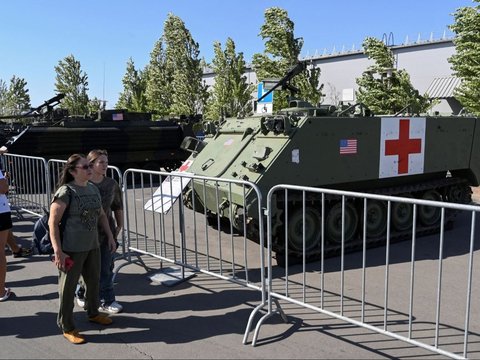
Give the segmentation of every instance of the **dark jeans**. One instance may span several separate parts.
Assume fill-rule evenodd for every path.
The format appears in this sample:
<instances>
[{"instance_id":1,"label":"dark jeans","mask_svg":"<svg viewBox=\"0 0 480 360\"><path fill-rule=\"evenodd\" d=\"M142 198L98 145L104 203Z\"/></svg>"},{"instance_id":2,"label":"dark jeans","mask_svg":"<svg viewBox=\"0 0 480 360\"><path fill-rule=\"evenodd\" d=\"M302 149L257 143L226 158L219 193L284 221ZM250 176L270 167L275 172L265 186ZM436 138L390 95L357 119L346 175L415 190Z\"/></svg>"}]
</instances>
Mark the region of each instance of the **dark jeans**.
<instances>
[{"instance_id":1,"label":"dark jeans","mask_svg":"<svg viewBox=\"0 0 480 360\"><path fill-rule=\"evenodd\" d=\"M100 246L101 254L100 282L100 300L102 304L109 304L116 300L115 299L113 280L113 271L114 265L113 258L114 254L112 254L110 250L108 245L108 241L103 241Z\"/></svg>"}]
</instances>

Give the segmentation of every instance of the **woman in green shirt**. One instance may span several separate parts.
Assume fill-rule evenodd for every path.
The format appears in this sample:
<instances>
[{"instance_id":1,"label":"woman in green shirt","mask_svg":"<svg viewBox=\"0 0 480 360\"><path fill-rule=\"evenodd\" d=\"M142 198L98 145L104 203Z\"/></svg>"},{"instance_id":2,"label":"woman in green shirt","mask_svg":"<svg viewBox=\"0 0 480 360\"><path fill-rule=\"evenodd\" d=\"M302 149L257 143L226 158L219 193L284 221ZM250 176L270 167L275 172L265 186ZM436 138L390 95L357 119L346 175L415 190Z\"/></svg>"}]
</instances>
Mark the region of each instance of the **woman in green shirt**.
<instances>
[{"instance_id":1,"label":"woman in green shirt","mask_svg":"<svg viewBox=\"0 0 480 360\"><path fill-rule=\"evenodd\" d=\"M121 190L117 181L107 176L108 164L108 151L96 149L90 151L86 157L93 166L91 182L97 187L101 195L102 202L102 206L109 220L110 228L116 240L121 231L123 226L123 207ZM102 311L110 313L118 313L122 311L123 307L116 299L114 290L113 277L114 254L110 250L108 242L104 233L100 228L99 236L101 255L100 288L99 292ZM77 303L80 307L85 308L85 290L82 282L77 289L76 296Z\"/></svg>"},{"instance_id":2,"label":"woman in green shirt","mask_svg":"<svg viewBox=\"0 0 480 360\"><path fill-rule=\"evenodd\" d=\"M86 301L87 313L89 321L103 325L108 325L113 322L107 315L99 313L98 309L100 305L99 294L100 256L98 233L98 225L100 224L106 234L108 243L113 252L117 247L109 225L107 217L102 207L100 194L96 186L89 182L92 176L92 168L85 156L81 154L74 154L69 157L61 175L58 188L55 194L50 207L49 227L52 244L54 251L54 262L59 270L59 292L60 304L57 319L57 323L66 339L75 344L85 343L85 339L75 327L73 314L75 291L80 275L82 276L86 285ZM59 224L65 212L67 216L62 235Z\"/></svg>"}]
</instances>

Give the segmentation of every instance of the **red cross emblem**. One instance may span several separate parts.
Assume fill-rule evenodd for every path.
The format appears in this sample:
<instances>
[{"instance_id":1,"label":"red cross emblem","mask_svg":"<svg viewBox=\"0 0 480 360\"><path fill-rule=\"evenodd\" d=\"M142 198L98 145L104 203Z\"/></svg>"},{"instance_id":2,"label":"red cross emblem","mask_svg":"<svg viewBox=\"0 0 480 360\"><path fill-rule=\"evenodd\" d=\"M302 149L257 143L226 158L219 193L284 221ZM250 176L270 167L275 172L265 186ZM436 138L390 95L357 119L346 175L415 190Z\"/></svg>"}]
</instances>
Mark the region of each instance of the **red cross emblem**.
<instances>
[{"instance_id":1,"label":"red cross emblem","mask_svg":"<svg viewBox=\"0 0 480 360\"><path fill-rule=\"evenodd\" d=\"M395 140L385 140L385 155L398 155L398 174L403 174L408 173L409 159L409 154L421 153L421 143L422 139L410 139L410 119L400 119L400 125L399 138Z\"/></svg>"},{"instance_id":2,"label":"red cross emblem","mask_svg":"<svg viewBox=\"0 0 480 360\"><path fill-rule=\"evenodd\" d=\"M191 165L193 161L191 160L186 160L180 167L178 171L180 172L184 172L188 170Z\"/></svg>"}]
</instances>

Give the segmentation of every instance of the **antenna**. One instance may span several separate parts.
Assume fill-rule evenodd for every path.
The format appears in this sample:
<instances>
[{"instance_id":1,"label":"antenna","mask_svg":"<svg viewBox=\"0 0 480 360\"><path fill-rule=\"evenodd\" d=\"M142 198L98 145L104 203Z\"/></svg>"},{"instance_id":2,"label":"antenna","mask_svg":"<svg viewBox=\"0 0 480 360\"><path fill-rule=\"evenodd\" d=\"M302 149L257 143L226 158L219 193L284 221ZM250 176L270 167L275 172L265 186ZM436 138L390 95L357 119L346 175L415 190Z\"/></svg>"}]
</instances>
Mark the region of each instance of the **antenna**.
<instances>
[{"instance_id":1,"label":"antenna","mask_svg":"<svg viewBox=\"0 0 480 360\"><path fill-rule=\"evenodd\" d=\"M105 70L106 66L104 61L103 66L103 86L102 97L103 103L104 109L106 105L105 94Z\"/></svg>"}]
</instances>

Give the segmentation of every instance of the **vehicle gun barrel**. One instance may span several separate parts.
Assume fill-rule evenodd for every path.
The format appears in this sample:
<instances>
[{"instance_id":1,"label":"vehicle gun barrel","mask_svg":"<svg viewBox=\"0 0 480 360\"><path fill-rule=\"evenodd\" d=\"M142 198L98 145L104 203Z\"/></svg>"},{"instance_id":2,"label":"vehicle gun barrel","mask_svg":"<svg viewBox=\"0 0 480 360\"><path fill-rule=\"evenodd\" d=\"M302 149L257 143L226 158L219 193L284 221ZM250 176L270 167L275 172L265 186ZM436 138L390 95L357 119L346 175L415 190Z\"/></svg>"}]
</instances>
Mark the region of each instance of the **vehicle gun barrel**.
<instances>
[{"instance_id":1,"label":"vehicle gun barrel","mask_svg":"<svg viewBox=\"0 0 480 360\"><path fill-rule=\"evenodd\" d=\"M27 113L15 115L8 115L0 116L0 119L10 119L14 118L17 119L33 117L43 116L52 110L54 106L58 105L65 96L66 95L62 93L60 93L55 96L48 100L47 100L41 105L35 108L33 108L29 111ZM44 108L47 111L43 111Z\"/></svg>"},{"instance_id":2,"label":"vehicle gun barrel","mask_svg":"<svg viewBox=\"0 0 480 360\"><path fill-rule=\"evenodd\" d=\"M285 76L281 79L268 91L260 97L257 101L259 102L280 86L284 89L287 88L291 90L292 91L298 91L298 89L297 89L290 84L289 83L294 77L304 71L306 67L306 62L304 61L299 61L296 65L292 66Z\"/></svg>"}]
</instances>

